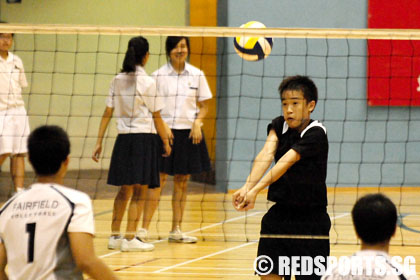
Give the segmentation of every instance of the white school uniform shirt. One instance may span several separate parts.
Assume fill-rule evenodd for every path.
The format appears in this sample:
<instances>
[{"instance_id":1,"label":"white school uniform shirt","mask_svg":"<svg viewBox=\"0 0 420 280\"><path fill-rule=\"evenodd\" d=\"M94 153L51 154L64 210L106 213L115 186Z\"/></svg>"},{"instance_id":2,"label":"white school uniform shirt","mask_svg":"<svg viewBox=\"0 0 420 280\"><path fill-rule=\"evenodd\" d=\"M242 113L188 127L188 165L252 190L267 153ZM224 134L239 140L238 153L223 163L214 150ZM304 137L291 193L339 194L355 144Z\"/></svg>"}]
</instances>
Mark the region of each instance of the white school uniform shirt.
<instances>
[{"instance_id":1,"label":"white school uniform shirt","mask_svg":"<svg viewBox=\"0 0 420 280\"><path fill-rule=\"evenodd\" d=\"M137 65L136 72L130 73L120 73L112 80L106 104L109 107L114 108L114 115L117 120L117 129L120 134L135 133L157 133L154 125L152 112L160 111L165 106L163 97L157 89L155 80L147 74L145 70L141 67Z\"/></svg>"},{"instance_id":2,"label":"white school uniform shirt","mask_svg":"<svg viewBox=\"0 0 420 280\"><path fill-rule=\"evenodd\" d=\"M351 273L349 274L341 275L338 266L331 268L327 271L326 275L322 276L321 280L416 280L419 278L414 274L410 274L405 271L400 271L404 273L395 273L398 267L398 264L396 264L388 254L382 251L372 250L362 250L357 252L348 258L356 257L363 261L361 272L363 273L358 273L356 268L354 271L356 271L355 276ZM343 274L347 270L342 270L341 274ZM399 265L403 267L403 263L400 263ZM379 273L374 272L376 268ZM351 266L346 268L348 271ZM369 265L366 263L369 262Z\"/></svg>"},{"instance_id":3,"label":"white school uniform shirt","mask_svg":"<svg viewBox=\"0 0 420 280\"><path fill-rule=\"evenodd\" d=\"M188 63L185 63L185 67L182 73L178 74L169 62L167 63L153 73L152 75L156 80L158 89L165 97L165 108L160 112L163 119L171 129L191 129L199 111L197 104L197 102L201 102L212 98L212 94L203 71L195 67Z\"/></svg>"},{"instance_id":4,"label":"white school uniform shirt","mask_svg":"<svg viewBox=\"0 0 420 280\"><path fill-rule=\"evenodd\" d=\"M23 64L21 60L18 56L13 54L9 51L7 59L3 59L0 55L0 112L8 109L13 108L24 106L24 102L22 96L22 88L28 86L24 70Z\"/></svg>"},{"instance_id":5,"label":"white school uniform shirt","mask_svg":"<svg viewBox=\"0 0 420 280\"><path fill-rule=\"evenodd\" d=\"M77 232L94 234L94 223L91 200L86 194L57 184L45 183L35 183L29 189L15 195L0 209L0 240L5 246L7 253L8 274L10 279L41 279L45 280L68 279L83 279L81 271L77 268L72 255L68 236L68 232Z\"/></svg>"}]
</instances>

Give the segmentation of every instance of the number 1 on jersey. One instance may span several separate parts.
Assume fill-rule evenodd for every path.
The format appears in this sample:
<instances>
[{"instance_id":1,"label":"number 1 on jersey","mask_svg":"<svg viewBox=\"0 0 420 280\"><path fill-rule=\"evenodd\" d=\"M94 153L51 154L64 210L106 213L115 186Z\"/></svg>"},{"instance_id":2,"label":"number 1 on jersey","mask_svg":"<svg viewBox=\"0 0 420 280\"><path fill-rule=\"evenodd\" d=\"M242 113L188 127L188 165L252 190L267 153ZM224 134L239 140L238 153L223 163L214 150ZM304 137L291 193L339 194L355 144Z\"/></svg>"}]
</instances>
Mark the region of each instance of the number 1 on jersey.
<instances>
[{"instance_id":1,"label":"number 1 on jersey","mask_svg":"<svg viewBox=\"0 0 420 280\"><path fill-rule=\"evenodd\" d=\"M32 263L34 259L34 247L35 235L36 223L29 223L27 224L26 225L26 231L29 235L28 242L28 252L27 261L28 263Z\"/></svg>"}]
</instances>

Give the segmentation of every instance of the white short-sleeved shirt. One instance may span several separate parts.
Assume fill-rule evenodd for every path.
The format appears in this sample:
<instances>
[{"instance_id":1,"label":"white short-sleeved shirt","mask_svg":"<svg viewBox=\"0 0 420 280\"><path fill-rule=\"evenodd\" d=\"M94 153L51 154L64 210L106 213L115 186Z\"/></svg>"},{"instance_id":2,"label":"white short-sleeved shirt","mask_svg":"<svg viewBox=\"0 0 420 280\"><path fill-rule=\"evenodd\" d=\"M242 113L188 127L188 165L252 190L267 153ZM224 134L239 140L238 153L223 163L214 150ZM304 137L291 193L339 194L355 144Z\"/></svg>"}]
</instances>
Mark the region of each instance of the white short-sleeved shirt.
<instances>
[{"instance_id":1,"label":"white short-sleeved shirt","mask_svg":"<svg viewBox=\"0 0 420 280\"><path fill-rule=\"evenodd\" d=\"M160 111L165 106L164 99L157 89L155 80L147 74L142 67L137 66L135 73L121 73L114 77L111 83L109 94L106 103L107 107L114 108L114 115L117 119L117 129L120 134L135 133L152 133L156 134L156 129L153 120L152 112Z\"/></svg>"},{"instance_id":2,"label":"white short-sleeved shirt","mask_svg":"<svg viewBox=\"0 0 420 280\"><path fill-rule=\"evenodd\" d=\"M6 247L9 279L42 279L46 280L65 279L83 279L81 271L77 268L73 259L67 232L78 232L94 234L94 221L91 200L85 193L55 184L36 183L26 190L12 197L0 210L0 240Z\"/></svg>"},{"instance_id":3,"label":"white short-sleeved shirt","mask_svg":"<svg viewBox=\"0 0 420 280\"><path fill-rule=\"evenodd\" d=\"M191 129L194 121L199 111L197 104L199 102L207 100L212 98L212 94L203 71L195 67L188 63L185 63L184 71L180 74L178 74L169 62L151 74L156 80L158 89L165 97L165 107L161 112L162 117L169 127L175 129Z\"/></svg>"},{"instance_id":4,"label":"white short-sleeved shirt","mask_svg":"<svg viewBox=\"0 0 420 280\"><path fill-rule=\"evenodd\" d=\"M350 259L354 257L358 258L357 261L353 259L353 265L349 267L341 267L341 273L338 266L334 267L323 276L320 280L357 280L361 279L366 280L418 280L417 276L414 274L409 274L403 270L398 273L396 273L398 265L403 266L403 264L396 264L389 255L382 251L372 250L362 250L349 257ZM350 270L353 269L354 273L346 274ZM357 264L357 270L353 267ZM359 264L361 260L362 265Z\"/></svg>"},{"instance_id":5,"label":"white short-sleeved shirt","mask_svg":"<svg viewBox=\"0 0 420 280\"><path fill-rule=\"evenodd\" d=\"M10 52L9 51L7 59L3 59L0 55L0 111L6 110L10 108L24 106L24 102L22 96L22 88L28 86L25 74L23 64L21 60L18 56Z\"/></svg>"}]
</instances>

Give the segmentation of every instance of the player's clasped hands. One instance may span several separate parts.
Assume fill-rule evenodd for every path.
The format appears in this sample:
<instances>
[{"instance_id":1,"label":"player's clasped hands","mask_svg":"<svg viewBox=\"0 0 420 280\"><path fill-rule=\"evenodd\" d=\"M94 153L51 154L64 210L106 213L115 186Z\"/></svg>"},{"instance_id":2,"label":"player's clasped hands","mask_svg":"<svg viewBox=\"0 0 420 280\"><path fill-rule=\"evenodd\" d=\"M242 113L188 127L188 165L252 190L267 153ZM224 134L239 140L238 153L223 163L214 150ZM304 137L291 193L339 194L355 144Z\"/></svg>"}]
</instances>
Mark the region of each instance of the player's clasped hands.
<instances>
[{"instance_id":1,"label":"player's clasped hands","mask_svg":"<svg viewBox=\"0 0 420 280\"><path fill-rule=\"evenodd\" d=\"M251 189L251 191L245 184L244 186L235 192L232 197L232 203L236 210L239 211L246 211L254 208L257 195L257 193Z\"/></svg>"}]
</instances>

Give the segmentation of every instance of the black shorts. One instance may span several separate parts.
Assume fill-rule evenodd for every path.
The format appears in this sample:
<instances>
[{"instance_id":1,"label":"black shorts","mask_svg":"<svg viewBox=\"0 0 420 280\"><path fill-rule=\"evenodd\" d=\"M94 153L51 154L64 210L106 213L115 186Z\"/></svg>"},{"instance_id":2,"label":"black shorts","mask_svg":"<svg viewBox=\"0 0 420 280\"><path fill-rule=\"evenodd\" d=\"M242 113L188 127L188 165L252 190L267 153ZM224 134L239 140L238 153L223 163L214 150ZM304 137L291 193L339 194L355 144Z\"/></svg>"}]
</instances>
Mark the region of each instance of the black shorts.
<instances>
[{"instance_id":1,"label":"black shorts","mask_svg":"<svg viewBox=\"0 0 420 280\"><path fill-rule=\"evenodd\" d=\"M108 175L108 184L117 186L138 184L147 185L151 188L159 187L160 183L159 174L159 162L162 152L157 134L145 133L137 133L133 134L118 134L113 150Z\"/></svg>"},{"instance_id":2,"label":"black shorts","mask_svg":"<svg viewBox=\"0 0 420 280\"><path fill-rule=\"evenodd\" d=\"M172 129L174 136L171 155L168 157L161 157L161 172L171 175L182 174L180 175L195 174L211 170L211 168L209 156L203 133L203 140L198 144L193 144L191 138L189 138L190 130L180 130Z\"/></svg>"},{"instance_id":3,"label":"black shorts","mask_svg":"<svg viewBox=\"0 0 420 280\"><path fill-rule=\"evenodd\" d=\"M258 247L258 256L268 256L273 262L273 269L271 273L281 275L290 280L290 275L279 272L278 261L279 257L285 257L290 259L292 257L308 256L314 258L321 255L325 260L330 253L329 240L329 231L331 227L331 222L325 207L315 208L288 207L283 205L274 204L264 216L261 223L261 235ZM322 277L317 275L299 276L295 275L296 279L319 279Z\"/></svg>"}]
</instances>

